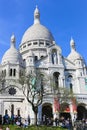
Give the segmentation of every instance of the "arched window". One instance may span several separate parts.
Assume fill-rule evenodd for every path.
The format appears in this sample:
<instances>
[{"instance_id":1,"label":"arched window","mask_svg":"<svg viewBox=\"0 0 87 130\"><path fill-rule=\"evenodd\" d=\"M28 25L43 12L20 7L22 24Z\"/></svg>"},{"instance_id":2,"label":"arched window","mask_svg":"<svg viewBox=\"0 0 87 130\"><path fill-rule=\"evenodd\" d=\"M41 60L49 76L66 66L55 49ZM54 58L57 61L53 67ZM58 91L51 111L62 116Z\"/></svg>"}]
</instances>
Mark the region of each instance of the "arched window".
<instances>
[{"instance_id":1,"label":"arched window","mask_svg":"<svg viewBox=\"0 0 87 130\"><path fill-rule=\"evenodd\" d=\"M12 69L10 69L9 76L12 76Z\"/></svg>"},{"instance_id":2,"label":"arched window","mask_svg":"<svg viewBox=\"0 0 87 130\"><path fill-rule=\"evenodd\" d=\"M35 59L36 62L38 59L38 57L36 55L34 59Z\"/></svg>"},{"instance_id":3,"label":"arched window","mask_svg":"<svg viewBox=\"0 0 87 130\"><path fill-rule=\"evenodd\" d=\"M16 69L14 69L13 72L13 76L16 76Z\"/></svg>"},{"instance_id":4,"label":"arched window","mask_svg":"<svg viewBox=\"0 0 87 130\"><path fill-rule=\"evenodd\" d=\"M8 114L8 110L6 109L5 111L5 115Z\"/></svg>"},{"instance_id":5,"label":"arched window","mask_svg":"<svg viewBox=\"0 0 87 130\"><path fill-rule=\"evenodd\" d=\"M72 93L73 92L73 88L71 87L73 87L71 82L70 85L70 92Z\"/></svg>"},{"instance_id":6,"label":"arched window","mask_svg":"<svg viewBox=\"0 0 87 130\"><path fill-rule=\"evenodd\" d=\"M42 59L44 56L39 57Z\"/></svg>"},{"instance_id":7,"label":"arched window","mask_svg":"<svg viewBox=\"0 0 87 130\"><path fill-rule=\"evenodd\" d=\"M67 80L68 82L72 82L72 75L69 75Z\"/></svg>"},{"instance_id":8,"label":"arched window","mask_svg":"<svg viewBox=\"0 0 87 130\"><path fill-rule=\"evenodd\" d=\"M72 80L73 78L71 74L69 75L68 76L67 80L70 91L71 92L73 92L73 87Z\"/></svg>"},{"instance_id":9,"label":"arched window","mask_svg":"<svg viewBox=\"0 0 87 130\"><path fill-rule=\"evenodd\" d=\"M2 70L2 76L4 76L5 78L6 74L6 69L4 70Z\"/></svg>"},{"instance_id":10,"label":"arched window","mask_svg":"<svg viewBox=\"0 0 87 130\"><path fill-rule=\"evenodd\" d=\"M17 110L17 115L20 116L20 109Z\"/></svg>"},{"instance_id":11,"label":"arched window","mask_svg":"<svg viewBox=\"0 0 87 130\"><path fill-rule=\"evenodd\" d=\"M59 88L59 77L60 73L59 72L55 72L53 75L54 88L57 89Z\"/></svg>"}]
</instances>

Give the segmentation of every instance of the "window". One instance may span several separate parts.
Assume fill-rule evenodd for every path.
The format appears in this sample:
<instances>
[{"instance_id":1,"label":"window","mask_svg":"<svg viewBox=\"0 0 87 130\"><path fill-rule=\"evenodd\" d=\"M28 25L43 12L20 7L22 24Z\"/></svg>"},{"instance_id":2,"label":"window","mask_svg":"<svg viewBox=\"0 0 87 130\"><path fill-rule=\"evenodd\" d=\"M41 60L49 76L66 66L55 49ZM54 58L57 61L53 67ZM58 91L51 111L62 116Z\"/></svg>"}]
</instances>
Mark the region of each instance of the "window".
<instances>
[{"instance_id":1,"label":"window","mask_svg":"<svg viewBox=\"0 0 87 130\"><path fill-rule=\"evenodd\" d=\"M44 45L44 42L40 42L40 45Z\"/></svg>"},{"instance_id":2,"label":"window","mask_svg":"<svg viewBox=\"0 0 87 130\"><path fill-rule=\"evenodd\" d=\"M20 109L17 110L17 115L20 116Z\"/></svg>"},{"instance_id":3,"label":"window","mask_svg":"<svg viewBox=\"0 0 87 130\"><path fill-rule=\"evenodd\" d=\"M43 57L45 56L41 56L41 60Z\"/></svg>"},{"instance_id":4,"label":"window","mask_svg":"<svg viewBox=\"0 0 87 130\"><path fill-rule=\"evenodd\" d=\"M35 55L35 61L39 60L38 59L37 55L36 57Z\"/></svg>"},{"instance_id":5,"label":"window","mask_svg":"<svg viewBox=\"0 0 87 130\"><path fill-rule=\"evenodd\" d=\"M72 83L70 83L70 92L73 92Z\"/></svg>"},{"instance_id":6,"label":"window","mask_svg":"<svg viewBox=\"0 0 87 130\"><path fill-rule=\"evenodd\" d=\"M8 110L6 109L5 111L5 115L8 114Z\"/></svg>"},{"instance_id":7,"label":"window","mask_svg":"<svg viewBox=\"0 0 87 130\"><path fill-rule=\"evenodd\" d=\"M16 69L12 69L12 67L9 72L9 76L16 76Z\"/></svg>"},{"instance_id":8,"label":"window","mask_svg":"<svg viewBox=\"0 0 87 130\"><path fill-rule=\"evenodd\" d=\"M4 70L2 70L2 76L4 76L5 78L6 74L6 69Z\"/></svg>"},{"instance_id":9,"label":"window","mask_svg":"<svg viewBox=\"0 0 87 130\"><path fill-rule=\"evenodd\" d=\"M26 48L26 45L24 45L23 48Z\"/></svg>"},{"instance_id":10,"label":"window","mask_svg":"<svg viewBox=\"0 0 87 130\"><path fill-rule=\"evenodd\" d=\"M34 42L33 45L37 45L37 42Z\"/></svg>"},{"instance_id":11,"label":"window","mask_svg":"<svg viewBox=\"0 0 87 130\"><path fill-rule=\"evenodd\" d=\"M27 45L30 46L32 44L30 43Z\"/></svg>"},{"instance_id":12,"label":"window","mask_svg":"<svg viewBox=\"0 0 87 130\"><path fill-rule=\"evenodd\" d=\"M13 72L13 76L16 76L16 69L14 69Z\"/></svg>"},{"instance_id":13,"label":"window","mask_svg":"<svg viewBox=\"0 0 87 130\"><path fill-rule=\"evenodd\" d=\"M51 44L47 43L45 44L48 46Z\"/></svg>"},{"instance_id":14,"label":"window","mask_svg":"<svg viewBox=\"0 0 87 130\"><path fill-rule=\"evenodd\" d=\"M9 77L10 76L12 76L12 69L10 69Z\"/></svg>"}]
</instances>

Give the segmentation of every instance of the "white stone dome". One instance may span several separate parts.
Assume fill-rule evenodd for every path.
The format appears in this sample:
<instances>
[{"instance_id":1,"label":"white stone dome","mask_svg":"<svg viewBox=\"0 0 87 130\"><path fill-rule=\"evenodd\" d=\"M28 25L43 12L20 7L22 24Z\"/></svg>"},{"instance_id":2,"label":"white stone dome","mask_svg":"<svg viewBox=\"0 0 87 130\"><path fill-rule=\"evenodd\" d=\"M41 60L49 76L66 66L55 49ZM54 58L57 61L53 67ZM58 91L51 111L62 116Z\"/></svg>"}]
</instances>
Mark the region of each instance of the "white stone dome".
<instances>
[{"instance_id":1,"label":"white stone dome","mask_svg":"<svg viewBox=\"0 0 87 130\"><path fill-rule=\"evenodd\" d=\"M7 50L3 56L2 60L2 64L10 63L15 64L22 63L22 58L19 52L15 47L15 38L12 34L11 41L11 47Z\"/></svg>"},{"instance_id":2,"label":"white stone dome","mask_svg":"<svg viewBox=\"0 0 87 130\"><path fill-rule=\"evenodd\" d=\"M81 60L79 59L83 59L81 55L77 52L76 51L72 51L68 56L67 58L71 61L73 62L78 59Z\"/></svg>"},{"instance_id":3,"label":"white stone dome","mask_svg":"<svg viewBox=\"0 0 87 130\"><path fill-rule=\"evenodd\" d=\"M71 38L70 42L71 50L71 51L67 58L71 61L74 62L74 61L79 59L79 60L83 59L81 55L77 52L75 47L75 43L74 39Z\"/></svg>"},{"instance_id":4,"label":"white stone dome","mask_svg":"<svg viewBox=\"0 0 87 130\"><path fill-rule=\"evenodd\" d=\"M36 8L34 12L34 24L26 30L22 38L21 44L22 44L29 41L38 40L40 39L49 41L50 42L54 41L54 39L50 31L44 26L40 24L40 13L37 7Z\"/></svg>"},{"instance_id":5,"label":"white stone dome","mask_svg":"<svg viewBox=\"0 0 87 130\"><path fill-rule=\"evenodd\" d=\"M42 25L38 23L39 24L35 24L28 28L26 32L24 33L21 43L24 43L28 41L39 40L39 39L46 40L51 42L55 40L54 39L51 33L47 28Z\"/></svg>"}]
</instances>

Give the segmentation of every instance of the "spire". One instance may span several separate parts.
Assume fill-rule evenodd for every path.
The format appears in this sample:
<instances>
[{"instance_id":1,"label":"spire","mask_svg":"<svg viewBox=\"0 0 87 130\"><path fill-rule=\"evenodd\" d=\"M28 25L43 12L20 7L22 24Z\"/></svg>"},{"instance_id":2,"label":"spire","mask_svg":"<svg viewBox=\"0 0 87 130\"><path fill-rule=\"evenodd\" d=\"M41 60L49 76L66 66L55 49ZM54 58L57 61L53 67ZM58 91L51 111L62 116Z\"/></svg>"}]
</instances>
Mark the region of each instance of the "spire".
<instances>
[{"instance_id":1,"label":"spire","mask_svg":"<svg viewBox=\"0 0 87 130\"><path fill-rule=\"evenodd\" d=\"M36 8L34 12L34 24L40 23L40 13L37 6L36 7Z\"/></svg>"},{"instance_id":2,"label":"spire","mask_svg":"<svg viewBox=\"0 0 87 130\"><path fill-rule=\"evenodd\" d=\"M11 39L11 47L15 47L15 42L16 40L14 34L12 34Z\"/></svg>"},{"instance_id":3,"label":"spire","mask_svg":"<svg viewBox=\"0 0 87 130\"><path fill-rule=\"evenodd\" d=\"M70 44L71 48L71 52L73 50L76 50L75 46L75 42L73 38L71 36Z\"/></svg>"}]
</instances>

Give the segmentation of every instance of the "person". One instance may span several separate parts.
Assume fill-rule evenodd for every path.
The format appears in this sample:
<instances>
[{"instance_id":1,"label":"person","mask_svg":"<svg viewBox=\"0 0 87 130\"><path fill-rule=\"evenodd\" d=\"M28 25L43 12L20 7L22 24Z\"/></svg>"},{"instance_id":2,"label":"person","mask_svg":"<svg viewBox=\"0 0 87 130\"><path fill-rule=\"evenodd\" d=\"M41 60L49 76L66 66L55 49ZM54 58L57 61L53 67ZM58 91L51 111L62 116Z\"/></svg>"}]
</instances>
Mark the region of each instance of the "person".
<instances>
[{"instance_id":1,"label":"person","mask_svg":"<svg viewBox=\"0 0 87 130\"><path fill-rule=\"evenodd\" d=\"M58 126L58 118L56 116L55 121L55 125Z\"/></svg>"},{"instance_id":2,"label":"person","mask_svg":"<svg viewBox=\"0 0 87 130\"><path fill-rule=\"evenodd\" d=\"M20 126L20 123L17 119L16 124L18 126Z\"/></svg>"},{"instance_id":3,"label":"person","mask_svg":"<svg viewBox=\"0 0 87 130\"><path fill-rule=\"evenodd\" d=\"M46 115L43 115L43 124L46 125Z\"/></svg>"},{"instance_id":4,"label":"person","mask_svg":"<svg viewBox=\"0 0 87 130\"><path fill-rule=\"evenodd\" d=\"M7 125L6 130L10 130L9 125L8 127Z\"/></svg>"},{"instance_id":5,"label":"person","mask_svg":"<svg viewBox=\"0 0 87 130\"><path fill-rule=\"evenodd\" d=\"M28 121L26 120L25 119L24 128L28 127Z\"/></svg>"}]
</instances>

